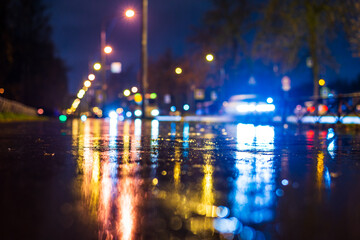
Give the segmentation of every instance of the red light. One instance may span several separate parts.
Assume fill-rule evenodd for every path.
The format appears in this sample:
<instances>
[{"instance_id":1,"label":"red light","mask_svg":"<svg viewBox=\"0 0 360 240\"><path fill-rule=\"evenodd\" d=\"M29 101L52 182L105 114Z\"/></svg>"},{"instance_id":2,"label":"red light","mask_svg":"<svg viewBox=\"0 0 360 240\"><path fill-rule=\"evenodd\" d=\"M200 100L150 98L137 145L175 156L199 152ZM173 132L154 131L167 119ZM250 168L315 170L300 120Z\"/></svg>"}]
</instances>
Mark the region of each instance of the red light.
<instances>
[{"instance_id":1,"label":"red light","mask_svg":"<svg viewBox=\"0 0 360 240\"><path fill-rule=\"evenodd\" d=\"M40 107L37 111L38 114L41 115L44 113L44 110L41 108Z\"/></svg>"}]
</instances>

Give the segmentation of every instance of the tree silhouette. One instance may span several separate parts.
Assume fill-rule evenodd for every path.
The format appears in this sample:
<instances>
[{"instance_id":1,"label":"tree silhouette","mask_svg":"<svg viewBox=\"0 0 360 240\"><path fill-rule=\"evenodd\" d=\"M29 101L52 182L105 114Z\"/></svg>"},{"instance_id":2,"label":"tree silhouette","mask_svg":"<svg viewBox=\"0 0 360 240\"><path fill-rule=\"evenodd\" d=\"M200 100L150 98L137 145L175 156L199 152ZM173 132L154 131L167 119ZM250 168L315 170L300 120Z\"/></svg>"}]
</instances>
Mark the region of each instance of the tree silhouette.
<instances>
[{"instance_id":1,"label":"tree silhouette","mask_svg":"<svg viewBox=\"0 0 360 240\"><path fill-rule=\"evenodd\" d=\"M0 83L5 86L6 96L34 107L60 108L67 94L67 88L66 67L63 61L56 55L54 45L51 39L51 28L49 24L49 17L47 14L45 5L39 0L6 0L1 2L1 16L0 27L1 31L0 62L0 68L4 74L0 77Z\"/></svg>"}]
</instances>

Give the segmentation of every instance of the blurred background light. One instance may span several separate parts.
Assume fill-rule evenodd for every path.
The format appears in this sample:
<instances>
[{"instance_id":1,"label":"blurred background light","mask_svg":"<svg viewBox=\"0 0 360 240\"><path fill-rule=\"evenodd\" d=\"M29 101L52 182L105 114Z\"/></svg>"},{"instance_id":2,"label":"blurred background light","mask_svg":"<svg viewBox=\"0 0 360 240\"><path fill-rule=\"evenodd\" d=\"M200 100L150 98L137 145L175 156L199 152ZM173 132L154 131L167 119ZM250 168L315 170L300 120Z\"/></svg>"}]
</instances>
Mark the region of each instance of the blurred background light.
<instances>
[{"instance_id":1,"label":"blurred background light","mask_svg":"<svg viewBox=\"0 0 360 240\"><path fill-rule=\"evenodd\" d=\"M109 112L109 116L111 119L116 118L118 117L118 113L117 115L116 111L113 110Z\"/></svg>"},{"instance_id":2,"label":"blurred background light","mask_svg":"<svg viewBox=\"0 0 360 240\"><path fill-rule=\"evenodd\" d=\"M179 67L178 66L175 70L176 75L177 74L181 74L182 73L182 69Z\"/></svg>"},{"instance_id":3,"label":"blurred background light","mask_svg":"<svg viewBox=\"0 0 360 240\"><path fill-rule=\"evenodd\" d=\"M112 51L113 50L111 46L107 46L104 48L104 52L107 54L110 54Z\"/></svg>"},{"instance_id":4,"label":"blurred background light","mask_svg":"<svg viewBox=\"0 0 360 240\"><path fill-rule=\"evenodd\" d=\"M87 120L87 116L85 115L83 115L80 117L81 121L85 122Z\"/></svg>"},{"instance_id":5,"label":"blurred background light","mask_svg":"<svg viewBox=\"0 0 360 240\"><path fill-rule=\"evenodd\" d=\"M60 114L59 119L61 122L65 122L67 120L67 116L63 115L61 115Z\"/></svg>"},{"instance_id":6,"label":"blurred background light","mask_svg":"<svg viewBox=\"0 0 360 240\"><path fill-rule=\"evenodd\" d=\"M206 55L206 59L208 62L212 62L214 60L214 56L212 54L208 54Z\"/></svg>"},{"instance_id":7,"label":"blurred background light","mask_svg":"<svg viewBox=\"0 0 360 240\"><path fill-rule=\"evenodd\" d=\"M89 74L88 77L89 80L91 81L95 80L95 75L93 74Z\"/></svg>"},{"instance_id":8,"label":"blurred background light","mask_svg":"<svg viewBox=\"0 0 360 240\"><path fill-rule=\"evenodd\" d=\"M191 107L187 104L183 105L183 107L184 111L188 111L190 108Z\"/></svg>"},{"instance_id":9,"label":"blurred background light","mask_svg":"<svg viewBox=\"0 0 360 240\"><path fill-rule=\"evenodd\" d=\"M266 102L270 104L273 103L273 98L269 97L268 97L266 101L268 101Z\"/></svg>"},{"instance_id":10,"label":"blurred background light","mask_svg":"<svg viewBox=\"0 0 360 240\"><path fill-rule=\"evenodd\" d=\"M124 96L128 97L128 95L129 97L131 93L129 89L125 89L123 92Z\"/></svg>"},{"instance_id":11,"label":"blurred background light","mask_svg":"<svg viewBox=\"0 0 360 240\"><path fill-rule=\"evenodd\" d=\"M159 110L158 109L154 109L151 111L151 115L154 116L154 117L159 115Z\"/></svg>"},{"instance_id":12,"label":"blurred background light","mask_svg":"<svg viewBox=\"0 0 360 240\"><path fill-rule=\"evenodd\" d=\"M88 88L91 86L91 81L87 80L85 81L84 82L84 86Z\"/></svg>"},{"instance_id":13,"label":"blurred background light","mask_svg":"<svg viewBox=\"0 0 360 240\"><path fill-rule=\"evenodd\" d=\"M142 115L142 111L138 109L134 111L134 115L137 117L143 116Z\"/></svg>"},{"instance_id":14,"label":"blurred background light","mask_svg":"<svg viewBox=\"0 0 360 240\"><path fill-rule=\"evenodd\" d=\"M94 70L99 71L101 68L101 64L99 63L95 63L93 66Z\"/></svg>"},{"instance_id":15,"label":"blurred background light","mask_svg":"<svg viewBox=\"0 0 360 240\"><path fill-rule=\"evenodd\" d=\"M176 111L176 107L175 106L171 106L170 109L171 112L175 112Z\"/></svg>"},{"instance_id":16,"label":"blurred background light","mask_svg":"<svg viewBox=\"0 0 360 240\"><path fill-rule=\"evenodd\" d=\"M132 113L133 112L130 111L126 112L126 117L130 118L131 116L132 118Z\"/></svg>"},{"instance_id":17,"label":"blurred background light","mask_svg":"<svg viewBox=\"0 0 360 240\"><path fill-rule=\"evenodd\" d=\"M131 88L131 90L133 93L137 93L138 92L138 88L135 86Z\"/></svg>"},{"instance_id":18,"label":"blurred background light","mask_svg":"<svg viewBox=\"0 0 360 240\"><path fill-rule=\"evenodd\" d=\"M40 107L37 111L38 114L40 115L44 114L44 110L41 108Z\"/></svg>"},{"instance_id":19,"label":"blurred background light","mask_svg":"<svg viewBox=\"0 0 360 240\"><path fill-rule=\"evenodd\" d=\"M156 99L157 98L157 94L155 93L151 93L150 95L150 99Z\"/></svg>"},{"instance_id":20,"label":"blurred background light","mask_svg":"<svg viewBox=\"0 0 360 240\"><path fill-rule=\"evenodd\" d=\"M131 9L127 9L125 12L125 16L128 18L131 18L135 16L135 11Z\"/></svg>"}]
</instances>

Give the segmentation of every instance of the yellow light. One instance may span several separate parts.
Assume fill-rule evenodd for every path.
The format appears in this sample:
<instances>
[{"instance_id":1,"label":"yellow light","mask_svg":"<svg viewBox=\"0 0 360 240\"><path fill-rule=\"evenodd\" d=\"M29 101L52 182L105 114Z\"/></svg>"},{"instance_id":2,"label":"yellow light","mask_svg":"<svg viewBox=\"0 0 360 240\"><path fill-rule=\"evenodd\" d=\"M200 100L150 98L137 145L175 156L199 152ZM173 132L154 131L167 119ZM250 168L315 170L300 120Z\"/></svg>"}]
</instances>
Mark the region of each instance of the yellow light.
<instances>
[{"instance_id":1,"label":"yellow light","mask_svg":"<svg viewBox=\"0 0 360 240\"><path fill-rule=\"evenodd\" d=\"M181 74L182 73L182 69L179 67L178 66L175 70L176 75L177 74Z\"/></svg>"},{"instance_id":2,"label":"yellow light","mask_svg":"<svg viewBox=\"0 0 360 240\"><path fill-rule=\"evenodd\" d=\"M135 11L131 9L127 9L129 10L126 10L125 15L127 18L131 18L135 16Z\"/></svg>"},{"instance_id":3,"label":"yellow light","mask_svg":"<svg viewBox=\"0 0 360 240\"><path fill-rule=\"evenodd\" d=\"M152 181L153 186L154 185L157 185L158 183L158 179L156 178L155 177Z\"/></svg>"},{"instance_id":4,"label":"yellow light","mask_svg":"<svg viewBox=\"0 0 360 240\"><path fill-rule=\"evenodd\" d=\"M88 88L89 87L91 86L91 81L87 80L84 82L84 86Z\"/></svg>"},{"instance_id":5,"label":"yellow light","mask_svg":"<svg viewBox=\"0 0 360 240\"><path fill-rule=\"evenodd\" d=\"M130 96L131 93L129 89L125 89L123 93L125 97L126 95L126 97Z\"/></svg>"},{"instance_id":6,"label":"yellow light","mask_svg":"<svg viewBox=\"0 0 360 240\"><path fill-rule=\"evenodd\" d=\"M88 77L89 80L91 81L95 80L95 75L93 74L89 74Z\"/></svg>"},{"instance_id":7,"label":"yellow light","mask_svg":"<svg viewBox=\"0 0 360 240\"><path fill-rule=\"evenodd\" d=\"M107 46L104 48L104 52L107 54L110 54L112 51L112 47L111 46Z\"/></svg>"},{"instance_id":8,"label":"yellow light","mask_svg":"<svg viewBox=\"0 0 360 240\"><path fill-rule=\"evenodd\" d=\"M4 94L4 88L0 88L0 94Z\"/></svg>"},{"instance_id":9,"label":"yellow light","mask_svg":"<svg viewBox=\"0 0 360 240\"><path fill-rule=\"evenodd\" d=\"M322 86L326 85L325 84L325 80L324 79L320 79L319 81L319 85Z\"/></svg>"},{"instance_id":10,"label":"yellow light","mask_svg":"<svg viewBox=\"0 0 360 240\"><path fill-rule=\"evenodd\" d=\"M138 93L134 95L134 101L138 103L142 102L142 95L139 93Z\"/></svg>"},{"instance_id":11,"label":"yellow light","mask_svg":"<svg viewBox=\"0 0 360 240\"><path fill-rule=\"evenodd\" d=\"M85 93L85 91L86 90L82 89L78 92L77 97L80 99L82 99Z\"/></svg>"},{"instance_id":12,"label":"yellow light","mask_svg":"<svg viewBox=\"0 0 360 240\"><path fill-rule=\"evenodd\" d=\"M131 91L134 93L138 92L138 88L134 86L134 87L131 88Z\"/></svg>"},{"instance_id":13,"label":"yellow light","mask_svg":"<svg viewBox=\"0 0 360 240\"><path fill-rule=\"evenodd\" d=\"M207 54L206 56L206 60L209 62L213 61L214 60L214 56L211 54Z\"/></svg>"},{"instance_id":14,"label":"yellow light","mask_svg":"<svg viewBox=\"0 0 360 240\"><path fill-rule=\"evenodd\" d=\"M101 64L99 63L95 63L93 66L94 70L99 71L101 68Z\"/></svg>"},{"instance_id":15,"label":"yellow light","mask_svg":"<svg viewBox=\"0 0 360 240\"><path fill-rule=\"evenodd\" d=\"M71 113L72 115L72 110L71 109L67 109L66 112L66 114L70 115Z\"/></svg>"}]
</instances>

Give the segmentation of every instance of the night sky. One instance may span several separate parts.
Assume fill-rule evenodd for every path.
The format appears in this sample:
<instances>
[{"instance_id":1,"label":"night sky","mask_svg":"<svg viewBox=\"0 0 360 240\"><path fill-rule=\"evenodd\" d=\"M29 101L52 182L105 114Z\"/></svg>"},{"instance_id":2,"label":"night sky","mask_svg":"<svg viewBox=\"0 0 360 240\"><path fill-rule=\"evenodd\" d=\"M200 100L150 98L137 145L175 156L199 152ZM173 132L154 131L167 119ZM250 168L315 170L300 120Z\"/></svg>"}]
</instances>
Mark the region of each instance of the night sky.
<instances>
[{"instance_id":1,"label":"night sky","mask_svg":"<svg viewBox=\"0 0 360 240\"><path fill-rule=\"evenodd\" d=\"M117 15L118 17L110 21L107 25L107 42L115 48L109 60L122 62L124 69L132 65L138 70L140 61L140 21L141 1L99 0L45 0L51 15L51 23L53 27L53 37L59 54L65 61L70 70L68 75L69 79L69 92L76 93L88 74L89 64L100 59L100 36L101 24L104 19L112 19L111 16ZM149 0L149 58L154 59L170 47L176 55L180 56L186 49L188 36L192 32L191 28L198 25L204 13L211 7L210 0ZM334 56L341 66L339 73L328 69L326 75L331 80L339 77L353 79L360 73L360 60L352 58L348 50L349 46L342 38L338 38L334 44ZM137 13L136 17L132 20L124 18L124 10L131 6Z\"/></svg>"}]
</instances>

